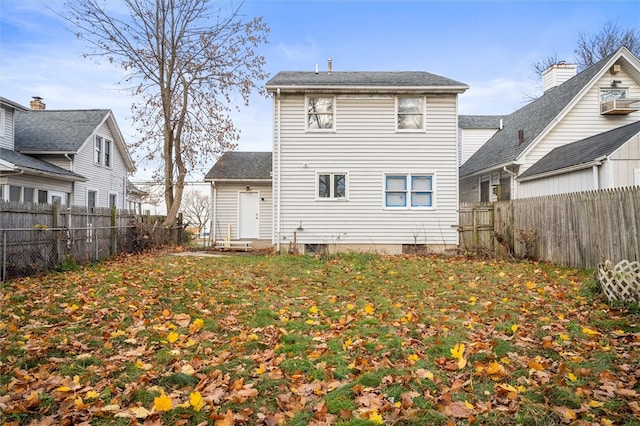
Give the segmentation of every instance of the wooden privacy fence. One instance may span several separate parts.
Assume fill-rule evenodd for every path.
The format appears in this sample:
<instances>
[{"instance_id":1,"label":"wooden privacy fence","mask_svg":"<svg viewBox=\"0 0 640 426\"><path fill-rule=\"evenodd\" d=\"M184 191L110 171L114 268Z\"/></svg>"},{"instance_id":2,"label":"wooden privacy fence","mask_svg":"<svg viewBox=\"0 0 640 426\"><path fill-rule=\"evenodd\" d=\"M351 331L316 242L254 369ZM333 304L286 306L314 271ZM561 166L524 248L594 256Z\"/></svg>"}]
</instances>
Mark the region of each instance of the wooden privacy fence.
<instances>
[{"instance_id":1,"label":"wooden privacy fence","mask_svg":"<svg viewBox=\"0 0 640 426\"><path fill-rule=\"evenodd\" d=\"M491 203L461 203L459 213L460 248L464 250L502 255L506 254L538 260L546 260L562 265L583 268L594 268L606 259L616 263L624 259L631 261L640 260L640 187L575 193Z\"/></svg>"}]
</instances>

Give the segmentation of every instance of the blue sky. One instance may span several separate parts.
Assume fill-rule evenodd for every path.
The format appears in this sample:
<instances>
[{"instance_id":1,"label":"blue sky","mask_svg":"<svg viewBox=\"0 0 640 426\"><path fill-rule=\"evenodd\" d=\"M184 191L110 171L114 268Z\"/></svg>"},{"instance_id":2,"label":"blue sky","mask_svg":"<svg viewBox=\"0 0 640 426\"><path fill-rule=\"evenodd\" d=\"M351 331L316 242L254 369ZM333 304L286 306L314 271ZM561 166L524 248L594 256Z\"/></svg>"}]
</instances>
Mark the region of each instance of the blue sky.
<instances>
[{"instance_id":1,"label":"blue sky","mask_svg":"<svg viewBox=\"0 0 640 426\"><path fill-rule=\"evenodd\" d=\"M328 58L332 58L334 71L387 71L396 70L427 71L466 83L471 88L459 98L460 114L507 114L526 103L525 94L535 92L538 82L534 76L531 64L555 52L559 60L574 61L574 50L579 33L596 33L609 20L624 28L638 28L640 24L640 1L611 0L607 1L414 1L355 0L351 1L296 0L246 0L241 12L248 16L263 16L270 28L269 43L260 49L267 60L267 71L272 75L283 70L314 70L317 63L321 71L326 70ZM125 138L130 142L137 140L129 119L132 97L116 84L124 73L108 64L81 57L85 45L65 28L65 23L46 6L62 11L63 0L0 0L0 95L27 106L32 96L41 96L49 109L109 108L113 110ZM271 149L271 100L254 96L249 107L234 115L234 120L242 132L238 150L267 151ZM149 167L139 162L136 178L143 179L149 175ZM193 173L197 180L204 170Z\"/></svg>"}]
</instances>

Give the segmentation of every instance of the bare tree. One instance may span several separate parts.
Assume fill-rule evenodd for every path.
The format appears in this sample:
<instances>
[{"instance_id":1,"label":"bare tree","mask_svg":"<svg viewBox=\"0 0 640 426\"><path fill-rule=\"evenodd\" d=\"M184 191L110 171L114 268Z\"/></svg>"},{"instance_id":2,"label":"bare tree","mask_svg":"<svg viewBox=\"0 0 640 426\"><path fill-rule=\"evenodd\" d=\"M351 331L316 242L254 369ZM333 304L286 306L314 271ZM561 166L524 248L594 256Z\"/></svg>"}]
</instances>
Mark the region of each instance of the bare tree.
<instances>
[{"instance_id":1,"label":"bare tree","mask_svg":"<svg viewBox=\"0 0 640 426\"><path fill-rule=\"evenodd\" d=\"M614 52L623 46L630 50L634 55L640 57L640 30L636 28L621 29L615 22L608 21L599 32L594 34L580 33L575 51L576 59L579 71L584 69L597 62L601 59Z\"/></svg>"},{"instance_id":2,"label":"bare tree","mask_svg":"<svg viewBox=\"0 0 640 426\"><path fill-rule=\"evenodd\" d=\"M182 207L183 217L191 224L197 228L199 233L203 230L210 219L210 198L201 192L194 190L186 192L183 200Z\"/></svg>"},{"instance_id":3,"label":"bare tree","mask_svg":"<svg viewBox=\"0 0 640 426\"><path fill-rule=\"evenodd\" d=\"M65 17L73 26L77 36L85 40L90 50L85 56L104 58L122 67L127 73L126 79L136 100L132 106L133 118L142 137L131 147L142 149L149 160L161 160L161 169L156 172L155 178L162 180L167 211L165 226L173 225L180 207L186 177L189 171L209 163L212 156L235 147L240 132L234 126L230 114L235 101L242 101L247 106L250 95L267 76L263 69L265 58L256 52L256 48L267 41L268 28L261 18L246 20L239 13L240 6L211 0L123 0L117 3L98 0L69 0ZM112 8L126 5L127 13L118 13Z\"/></svg>"}]
</instances>

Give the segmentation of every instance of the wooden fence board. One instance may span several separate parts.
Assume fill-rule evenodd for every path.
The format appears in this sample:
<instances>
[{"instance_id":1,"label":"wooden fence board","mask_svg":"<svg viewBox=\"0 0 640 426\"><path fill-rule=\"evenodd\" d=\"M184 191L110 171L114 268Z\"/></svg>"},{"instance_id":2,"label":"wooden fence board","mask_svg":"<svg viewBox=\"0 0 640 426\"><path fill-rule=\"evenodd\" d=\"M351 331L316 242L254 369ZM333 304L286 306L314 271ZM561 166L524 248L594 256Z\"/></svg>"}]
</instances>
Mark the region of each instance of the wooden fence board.
<instances>
[{"instance_id":1,"label":"wooden fence board","mask_svg":"<svg viewBox=\"0 0 640 426\"><path fill-rule=\"evenodd\" d=\"M631 188L611 189L491 203L461 203L459 224L461 249L469 251L492 251L498 255L504 255L505 247L510 247L512 254L518 257L530 257L541 260L546 260L562 265L584 268L594 268L606 259L616 263L622 260L640 261L640 186Z\"/></svg>"}]
</instances>

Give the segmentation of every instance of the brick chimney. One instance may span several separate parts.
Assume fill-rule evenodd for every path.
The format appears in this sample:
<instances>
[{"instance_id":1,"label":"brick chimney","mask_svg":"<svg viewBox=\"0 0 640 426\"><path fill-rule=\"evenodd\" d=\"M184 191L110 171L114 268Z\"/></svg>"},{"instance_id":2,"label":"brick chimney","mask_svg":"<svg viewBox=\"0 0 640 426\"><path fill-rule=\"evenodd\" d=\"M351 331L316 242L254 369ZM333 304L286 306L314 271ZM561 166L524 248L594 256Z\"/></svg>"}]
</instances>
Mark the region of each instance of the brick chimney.
<instances>
[{"instance_id":1,"label":"brick chimney","mask_svg":"<svg viewBox=\"0 0 640 426\"><path fill-rule=\"evenodd\" d=\"M571 78L576 75L577 71L576 72L577 66L574 64L568 64L564 62L560 62L549 67L549 68L542 72L543 90L545 93L552 88L560 85Z\"/></svg>"},{"instance_id":2,"label":"brick chimney","mask_svg":"<svg viewBox=\"0 0 640 426\"><path fill-rule=\"evenodd\" d=\"M34 96L30 102L30 108L33 110L45 110L46 108L46 104L42 102L42 98L37 96Z\"/></svg>"}]
</instances>

